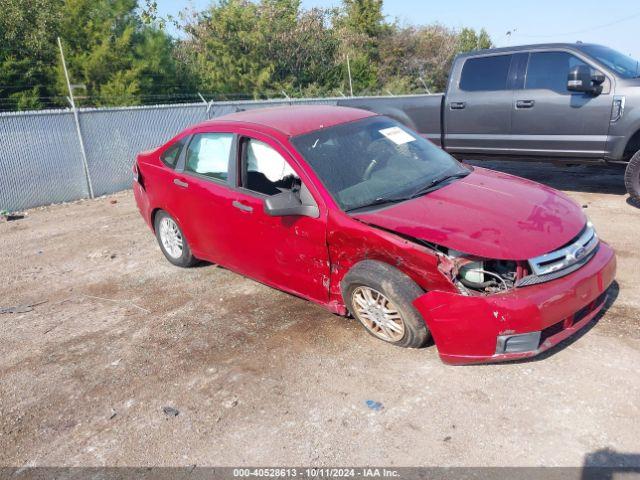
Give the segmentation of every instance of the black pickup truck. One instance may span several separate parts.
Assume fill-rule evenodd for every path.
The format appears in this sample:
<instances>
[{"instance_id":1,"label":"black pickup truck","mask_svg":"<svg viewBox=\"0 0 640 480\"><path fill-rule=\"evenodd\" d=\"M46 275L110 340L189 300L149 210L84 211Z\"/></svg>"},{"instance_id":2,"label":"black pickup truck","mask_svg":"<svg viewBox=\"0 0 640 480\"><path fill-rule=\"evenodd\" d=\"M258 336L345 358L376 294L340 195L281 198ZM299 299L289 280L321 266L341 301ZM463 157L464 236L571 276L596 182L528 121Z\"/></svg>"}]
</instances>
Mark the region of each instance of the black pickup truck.
<instances>
[{"instance_id":1,"label":"black pickup truck","mask_svg":"<svg viewBox=\"0 0 640 480\"><path fill-rule=\"evenodd\" d=\"M410 126L460 159L506 159L544 161L565 164L626 164L625 185L630 195L640 201L640 67L639 62L608 47L592 44L577 43L521 46L477 51L457 56L452 66L445 94L361 99L344 99L338 103L384 113Z\"/></svg>"}]
</instances>

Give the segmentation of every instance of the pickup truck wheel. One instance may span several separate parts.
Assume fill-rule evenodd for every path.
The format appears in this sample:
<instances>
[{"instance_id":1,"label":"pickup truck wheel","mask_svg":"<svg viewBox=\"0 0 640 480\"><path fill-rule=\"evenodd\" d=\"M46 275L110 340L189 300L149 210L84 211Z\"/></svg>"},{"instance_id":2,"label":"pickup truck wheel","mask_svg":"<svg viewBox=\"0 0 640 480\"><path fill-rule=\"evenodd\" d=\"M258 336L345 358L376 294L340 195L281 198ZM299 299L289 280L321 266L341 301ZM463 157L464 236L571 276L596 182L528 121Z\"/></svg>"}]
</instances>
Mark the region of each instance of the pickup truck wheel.
<instances>
[{"instance_id":1,"label":"pickup truck wheel","mask_svg":"<svg viewBox=\"0 0 640 480\"><path fill-rule=\"evenodd\" d=\"M627 191L632 198L640 203L640 151L638 151L631 159L629 163L626 168L625 175L625 184Z\"/></svg>"},{"instance_id":2,"label":"pickup truck wheel","mask_svg":"<svg viewBox=\"0 0 640 480\"><path fill-rule=\"evenodd\" d=\"M365 260L354 266L342 281L342 290L343 298L348 309L370 334L379 339L400 347L417 348L424 346L431 337L423 319L413 305L413 301L424 293L409 277L392 266L379 261Z\"/></svg>"},{"instance_id":3,"label":"pickup truck wheel","mask_svg":"<svg viewBox=\"0 0 640 480\"><path fill-rule=\"evenodd\" d=\"M176 221L165 211L159 211L156 215L154 221L154 227L157 239L161 249L166 258L173 264L180 267L187 268L195 265L199 262L192 254L187 241Z\"/></svg>"}]
</instances>

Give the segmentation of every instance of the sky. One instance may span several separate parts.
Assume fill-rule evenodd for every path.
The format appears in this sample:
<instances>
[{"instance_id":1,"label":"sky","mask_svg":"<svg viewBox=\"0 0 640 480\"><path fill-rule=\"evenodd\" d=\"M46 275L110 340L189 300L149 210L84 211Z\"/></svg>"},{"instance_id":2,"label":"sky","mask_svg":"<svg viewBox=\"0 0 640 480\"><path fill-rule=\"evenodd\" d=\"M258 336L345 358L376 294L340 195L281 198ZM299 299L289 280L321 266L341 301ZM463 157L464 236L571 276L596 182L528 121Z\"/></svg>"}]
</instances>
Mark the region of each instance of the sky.
<instances>
[{"instance_id":1,"label":"sky","mask_svg":"<svg viewBox=\"0 0 640 480\"><path fill-rule=\"evenodd\" d=\"M640 39L637 34L640 30L640 2L636 0L611 0L607 2L596 0L563 1L553 0L538 0L526 2L522 0L462 0L430 2L425 0L385 0L384 13L391 19L397 18L401 23L418 25L437 22L450 27L472 27L476 29L486 28L496 46L504 46L535 43L583 41L604 44L640 60ZM210 5L210 0L157 0L160 14L174 14L191 4L199 11ZM341 1L329 0L302 0L303 8L338 6Z\"/></svg>"}]
</instances>

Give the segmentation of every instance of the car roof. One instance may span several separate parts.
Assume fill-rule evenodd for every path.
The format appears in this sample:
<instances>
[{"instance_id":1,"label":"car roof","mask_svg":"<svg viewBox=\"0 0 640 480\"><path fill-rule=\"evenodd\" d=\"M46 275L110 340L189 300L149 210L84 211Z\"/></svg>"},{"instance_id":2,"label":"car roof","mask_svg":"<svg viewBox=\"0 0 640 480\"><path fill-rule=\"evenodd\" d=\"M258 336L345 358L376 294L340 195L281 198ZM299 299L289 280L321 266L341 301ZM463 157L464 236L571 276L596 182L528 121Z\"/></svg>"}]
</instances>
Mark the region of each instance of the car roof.
<instances>
[{"instance_id":1,"label":"car roof","mask_svg":"<svg viewBox=\"0 0 640 480\"><path fill-rule=\"evenodd\" d=\"M354 108L325 105L299 105L297 106L289 106L262 108L257 108L241 112L225 115L200 124L202 126L211 126L232 123L246 123L274 129L288 136L297 136L317 130L377 115L368 111Z\"/></svg>"},{"instance_id":2,"label":"car roof","mask_svg":"<svg viewBox=\"0 0 640 480\"><path fill-rule=\"evenodd\" d=\"M540 49L568 49L576 51L581 51L584 46L599 46L601 45L586 43L543 43L541 44L535 44L511 46L479 50L467 52L460 54L459 57L466 57L478 55L500 53L510 53Z\"/></svg>"}]
</instances>

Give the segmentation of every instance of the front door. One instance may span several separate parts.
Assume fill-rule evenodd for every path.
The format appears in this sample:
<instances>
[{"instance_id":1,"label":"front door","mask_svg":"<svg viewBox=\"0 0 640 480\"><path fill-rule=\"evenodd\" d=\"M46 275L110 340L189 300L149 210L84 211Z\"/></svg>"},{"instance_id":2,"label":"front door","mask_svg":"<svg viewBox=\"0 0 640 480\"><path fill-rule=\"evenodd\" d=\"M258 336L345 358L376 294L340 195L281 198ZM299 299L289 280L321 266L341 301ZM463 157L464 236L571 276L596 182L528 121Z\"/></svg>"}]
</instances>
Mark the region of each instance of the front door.
<instances>
[{"instance_id":1,"label":"front door","mask_svg":"<svg viewBox=\"0 0 640 480\"><path fill-rule=\"evenodd\" d=\"M572 53L561 51L530 52L524 82L522 88L514 91L512 123L513 153L529 156L591 158L595 160L604 158L613 100L611 81L607 78L599 95L570 92L567 88L567 78L570 69L577 65L590 65Z\"/></svg>"},{"instance_id":2,"label":"front door","mask_svg":"<svg viewBox=\"0 0 640 480\"><path fill-rule=\"evenodd\" d=\"M231 202L233 212L229 216L228 228L232 230L236 266L240 272L265 283L322 303L328 302L329 263L326 239L326 215L321 208L320 217L293 216L271 217L264 212L264 199L286 190L303 186L301 176L287 151L278 143L268 137L249 133L239 139L237 187Z\"/></svg>"}]
</instances>

